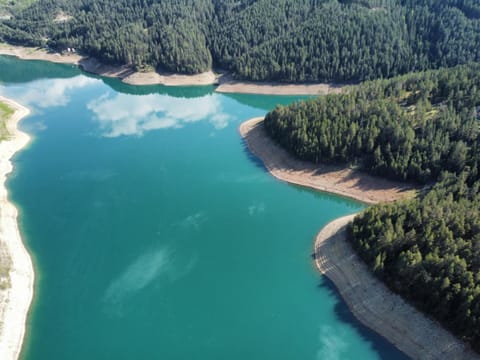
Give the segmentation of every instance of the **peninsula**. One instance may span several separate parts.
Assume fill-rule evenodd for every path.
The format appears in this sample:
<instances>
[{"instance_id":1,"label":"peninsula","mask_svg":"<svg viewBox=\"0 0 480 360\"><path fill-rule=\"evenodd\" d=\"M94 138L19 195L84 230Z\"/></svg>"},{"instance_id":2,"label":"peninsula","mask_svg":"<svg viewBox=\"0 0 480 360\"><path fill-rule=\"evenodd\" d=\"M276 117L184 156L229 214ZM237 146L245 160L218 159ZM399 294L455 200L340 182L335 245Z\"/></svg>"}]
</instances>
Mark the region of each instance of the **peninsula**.
<instances>
[{"instance_id":1,"label":"peninsula","mask_svg":"<svg viewBox=\"0 0 480 360\"><path fill-rule=\"evenodd\" d=\"M478 355L470 350L468 346L444 329L439 323L432 320L407 303L398 295L393 293L374 275L357 255L347 240L346 228L356 215L350 215L336 220L325 226L317 235L314 246L315 262L318 270L332 280L354 315L364 324L386 338L400 350L414 359L480 359ZM258 157L273 176L286 182L348 197L370 204L393 201L414 196L415 188L403 183L390 181L371 176L365 173L345 168L314 164L295 159L269 137L263 128L263 118L253 118L241 124L239 130L250 151Z\"/></svg>"},{"instance_id":2,"label":"peninsula","mask_svg":"<svg viewBox=\"0 0 480 360\"><path fill-rule=\"evenodd\" d=\"M265 116L262 129L274 143L296 159L315 164L307 167L307 181L302 177L300 182L312 187L312 175L321 175L323 164L336 164L344 168L349 167L381 178L416 184L420 189L415 196L392 202L397 199L367 197L369 203L381 202L359 213L348 228L348 239L355 251L376 277L418 309L437 321L476 351L480 351L480 330L478 326L480 311L479 275L480 197L480 158L479 145L480 133L478 129L480 94L479 64L472 63L451 68L414 73L390 79L365 82L345 93L318 98L285 106L278 106ZM296 165L290 165L295 171L290 171L289 167L279 166L282 176L303 173ZM354 195L357 189L353 186L348 195L363 201L362 196ZM285 154L274 149L266 154ZM360 190L370 190L370 186L363 185ZM344 192L345 188L339 187L336 192ZM345 181L335 182L344 185Z\"/></svg>"},{"instance_id":3,"label":"peninsula","mask_svg":"<svg viewBox=\"0 0 480 360\"><path fill-rule=\"evenodd\" d=\"M267 134L263 126L263 117L257 117L242 123L239 129L241 135L245 140L251 152L261 159L269 172L275 177L283 181L326 192L332 193L357 200L369 204L391 201L413 196L416 190L413 186L401 182L388 180L373 176L366 173L343 166L316 164L297 160L284 149L276 144Z\"/></svg>"}]
</instances>

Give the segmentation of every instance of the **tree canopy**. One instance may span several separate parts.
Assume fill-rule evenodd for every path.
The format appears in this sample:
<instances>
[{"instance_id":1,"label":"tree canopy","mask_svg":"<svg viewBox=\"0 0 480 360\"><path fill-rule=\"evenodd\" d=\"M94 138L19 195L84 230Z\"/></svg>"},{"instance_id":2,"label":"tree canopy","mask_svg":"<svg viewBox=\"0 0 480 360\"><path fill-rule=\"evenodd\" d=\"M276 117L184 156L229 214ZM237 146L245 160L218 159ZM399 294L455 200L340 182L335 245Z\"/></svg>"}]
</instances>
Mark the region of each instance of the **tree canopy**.
<instances>
[{"instance_id":1,"label":"tree canopy","mask_svg":"<svg viewBox=\"0 0 480 360\"><path fill-rule=\"evenodd\" d=\"M166 70L185 73L196 73L208 70L214 66L228 70L239 78L255 80L273 80L294 82L313 81L329 81L346 82L391 77L408 72L461 64L471 61L480 61L480 5L475 0L342 0L144 0L38 0L29 6L11 9L12 18L0 21L0 39L16 44L50 47L59 50L73 47L106 63L120 64L147 65Z\"/></svg>"},{"instance_id":2,"label":"tree canopy","mask_svg":"<svg viewBox=\"0 0 480 360\"><path fill-rule=\"evenodd\" d=\"M436 180L443 170L459 174L468 166L472 177L478 176L480 155L478 151L479 132L476 107L480 102L480 64L470 64L447 69L435 70L406 75L386 80L371 81L349 89L343 94L322 97L284 107L277 107L266 116L264 124L269 135L294 155L302 159L318 163L347 163L379 176L425 184Z\"/></svg>"},{"instance_id":3,"label":"tree canopy","mask_svg":"<svg viewBox=\"0 0 480 360\"><path fill-rule=\"evenodd\" d=\"M468 174L464 173L459 176L448 174L428 192L417 199L390 204L372 206L356 217L350 229L350 241L359 254L373 271L393 290L408 299L419 308L437 319L459 337L470 343L476 351L480 352L480 206L479 180L469 187L467 180Z\"/></svg>"}]
</instances>

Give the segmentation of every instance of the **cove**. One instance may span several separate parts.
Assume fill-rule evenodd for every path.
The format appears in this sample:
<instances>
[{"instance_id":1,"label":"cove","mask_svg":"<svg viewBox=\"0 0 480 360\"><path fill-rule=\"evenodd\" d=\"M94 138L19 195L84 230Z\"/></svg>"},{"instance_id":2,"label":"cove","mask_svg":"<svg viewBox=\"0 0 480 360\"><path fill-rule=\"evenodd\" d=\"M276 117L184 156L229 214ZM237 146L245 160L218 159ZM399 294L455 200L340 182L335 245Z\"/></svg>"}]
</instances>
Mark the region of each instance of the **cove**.
<instances>
[{"instance_id":1,"label":"cove","mask_svg":"<svg viewBox=\"0 0 480 360\"><path fill-rule=\"evenodd\" d=\"M73 66L0 57L0 93L30 108L33 114L22 122L21 128L33 136L33 142L14 157L14 170L7 183L11 198L19 210L19 223L23 239L34 260L36 276L35 295L28 321L22 359L398 359L405 357L382 338L367 329L354 319L329 281L316 272L311 258L314 238L323 225L337 217L359 211L364 205L343 198L299 188L275 180L249 152L238 134L238 125L246 119L263 115L277 104L286 104L302 98L213 93L213 87L168 88L159 86L132 87L115 80L86 75Z\"/></svg>"}]
</instances>

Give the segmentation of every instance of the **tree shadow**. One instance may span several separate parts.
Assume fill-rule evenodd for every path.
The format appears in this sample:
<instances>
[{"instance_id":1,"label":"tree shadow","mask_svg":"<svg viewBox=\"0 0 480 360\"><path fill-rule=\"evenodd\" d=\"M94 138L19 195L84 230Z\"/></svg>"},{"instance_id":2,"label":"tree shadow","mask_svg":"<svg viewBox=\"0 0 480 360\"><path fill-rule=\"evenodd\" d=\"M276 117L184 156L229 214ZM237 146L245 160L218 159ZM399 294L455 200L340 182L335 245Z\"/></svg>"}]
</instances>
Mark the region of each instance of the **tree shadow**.
<instances>
[{"instance_id":1,"label":"tree shadow","mask_svg":"<svg viewBox=\"0 0 480 360\"><path fill-rule=\"evenodd\" d=\"M356 170L351 172L345 177L340 181L342 182L355 181L354 186L359 189L363 191L376 190L389 190L393 188L397 190L402 193L418 189L418 188L415 184L388 179L387 176L382 177L374 175L368 174L366 171Z\"/></svg>"},{"instance_id":2,"label":"tree shadow","mask_svg":"<svg viewBox=\"0 0 480 360\"><path fill-rule=\"evenodd\" d=\"M407 355L402 352L391 343L384 337L366 326L357 319L350 310L340 294L332 281L327 276L322 276L318 287L336 297L337 301L334 310L335 314L339 320L352 326L364 340L369 342L374 350L377 352L382 359L395 360L403 360L410 359Z\"/></svg>"},{"instance_id":3,"label":"tree shadow","mask_svg":"<svg viewBox=\"0 0 480 360\"><path fill-rule=\"evenodd\" d=\"M0 83L7 84L19 84L26 83L38 80L49 79L65 79L80 75L81 73L80 69L76 66L68 64L50 63L40 60L21 60L14 56L6 55L0 55L0 69L8 69L8 71L0 71Z\"/></svg>"},{"instance_id":4,"label":"tree shadow","mask_svg":"<svg viewBox=\"0 0 480 360\"><path fill-rule=\"evenodd\" d=\"M132 85L124 83L119 79L115 78L110 78L84 72L83 73L84 75L102 80L107 85L118 93L133 95L148 95L153 94L166 95L178 98L197 98L206 96L212 94L214 89L213 85L197 86L175 86L153 85Z\"/></svg>"},{"instance_id":5,"label":"tree shadow","mask_svg":"<svg viewBox=\"0 0 480 360\"><path fill-rule=\"evenodd\" d=\"M252 152L248 146L247 141L245 138L241 137L241 144L243 153L247 156L247 157L255 166L263 171L269 172L263 161L256 155Z\"/></svg>"},{"instance_id":6,"label":"tree shadow","mask_svg":"<svg viewBox=\"0 0 480 360\"><path fill-rule=\"evenodd\" d=\"M301 100L306 100L314 96L302 95L271 95L251 94L229 93L221 93L222 95L235 101L241 104L261 110L266 111L271 111L275 106L280 105L288 105Z\"/></svg>"}]
</instances>

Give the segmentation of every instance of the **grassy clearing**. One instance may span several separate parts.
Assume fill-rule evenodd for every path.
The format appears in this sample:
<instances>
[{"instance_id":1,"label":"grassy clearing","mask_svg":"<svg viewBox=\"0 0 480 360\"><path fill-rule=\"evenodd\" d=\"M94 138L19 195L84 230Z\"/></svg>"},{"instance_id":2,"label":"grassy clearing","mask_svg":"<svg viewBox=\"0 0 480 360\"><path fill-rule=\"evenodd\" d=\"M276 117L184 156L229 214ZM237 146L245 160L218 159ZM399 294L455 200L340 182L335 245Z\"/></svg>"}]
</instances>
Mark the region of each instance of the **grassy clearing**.
<instances>
[{"instance_id":1,"label":"grassy clearing","mask_svg":"<svg viewBox=\"0 0 480 360\"><path fill-rule=\"evenodd\" d=\"M0 257L0 291L6 289L10 287L10 278L9 274L11 269L11 261L10 257L6 254L4 250L2 249ZM0 243L0 248L4 247L5 245Z\"/></svg>"},{"instance_id":2,"label":"grassy clearing","mask_svg":"<svg viewBox=\"0 0 480 360\"><path fill-rule=\"evenodd\" d=\"M0 103L0 141L6 140L10 138L10 134L8 130L6 125L6 121L13 115L14 111L8 104L1 102Z\"/></svg>"}]
</instances>

